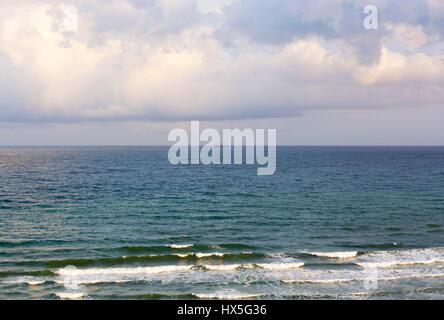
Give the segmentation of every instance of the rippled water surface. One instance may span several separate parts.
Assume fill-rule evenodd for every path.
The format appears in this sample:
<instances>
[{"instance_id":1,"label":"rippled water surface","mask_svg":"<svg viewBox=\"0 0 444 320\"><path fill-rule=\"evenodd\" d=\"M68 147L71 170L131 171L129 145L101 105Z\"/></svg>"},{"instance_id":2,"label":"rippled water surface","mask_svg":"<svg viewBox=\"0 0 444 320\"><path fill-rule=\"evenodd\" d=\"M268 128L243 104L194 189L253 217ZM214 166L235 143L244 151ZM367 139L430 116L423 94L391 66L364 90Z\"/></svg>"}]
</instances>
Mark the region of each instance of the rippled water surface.
<instances>
[{"instance_id":1,"label":"rippled water surface","mask_svg":"<svg viewBox=\"0 0 444 320\"><path fill-rule=\"evenodd\" d=\"M432 147L277 147L277 172L272 176L258 176L253 165L173 166L167 160L168 147L90 148L0 148L0 299L67 299L250 298L327 298L335 299L444 298L444 148Z\"/></svg>"}]
</instances>

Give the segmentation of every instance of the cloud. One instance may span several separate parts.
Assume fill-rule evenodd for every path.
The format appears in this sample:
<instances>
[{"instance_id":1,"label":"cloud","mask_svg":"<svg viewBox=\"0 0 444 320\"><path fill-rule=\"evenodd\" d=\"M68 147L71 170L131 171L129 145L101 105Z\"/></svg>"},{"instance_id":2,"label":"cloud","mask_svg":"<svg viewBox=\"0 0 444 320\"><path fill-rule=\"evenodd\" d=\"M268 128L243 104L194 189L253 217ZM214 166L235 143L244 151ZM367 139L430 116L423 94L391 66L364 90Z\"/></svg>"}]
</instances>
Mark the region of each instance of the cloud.
<instances>
[{"instance_id":1,"label":"cloud","mask_svg":"<svg viewBox=\"0 0 444 320\"><path fill-rule=\"evenodd\" d=\"M439 16L432 14L434 10L444 10L440 2L430 0L421 4L416 1L373 1L380 10L380 31L367 31L362 26L364 1L331 0L328 6L322 1L263 1L255 0L214 2L210 5L189 0L136 1L116 0L101 2L94 0L77 1L79 29L70 31L64 26L66 7L57 1L22 1L3 2L0 17L0 65L2 72L0 80L0 122L154 121L209 120L294 117L311 110L345 110L438 106L444 97L439 88L443 85L444 56L426 48L436 48L442 41Z\"/></svg>"},{"instance_id":2,"label":"cloud","mask_svg":"<svg viewBox=\"0 0 444 320\"><path fill-rule=\"evenodd\" d=\"M407 56L397 53L390 52L387 48L383 48L381 58L378 64L370 67L362 66L358 68L356 75L357 80L362 83L368 85L378 84L381 85L395 84L400 85L411 84L420 85L424 88L434 84L438 85L444 83L444 56L433 57L422 53L417 53L413 55Z\"/></svg>"}]
</instances>

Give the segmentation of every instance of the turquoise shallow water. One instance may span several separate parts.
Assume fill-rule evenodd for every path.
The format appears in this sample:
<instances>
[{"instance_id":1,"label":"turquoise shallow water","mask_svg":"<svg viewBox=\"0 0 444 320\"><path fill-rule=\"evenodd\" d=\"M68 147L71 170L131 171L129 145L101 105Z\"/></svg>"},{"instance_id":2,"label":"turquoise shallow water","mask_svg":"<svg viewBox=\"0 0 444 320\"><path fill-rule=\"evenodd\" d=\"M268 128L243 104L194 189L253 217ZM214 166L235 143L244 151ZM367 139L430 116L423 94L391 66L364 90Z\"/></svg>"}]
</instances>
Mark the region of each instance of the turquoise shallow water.
<instances>
[{"instance_id":1,"label":"turquoise shallow water","mask_svg":"<svg viewBox=\"0 0 444 320\"><path fill-rule=\"evenodd\" d=\"M316 298L337 299L444 298L444 147L277 147L277 172L272 176L258 176L253 165L173 166L167 160L168 147L119 147L83 148L0 148L0 299L48 299L71 298L93 299L226 298Z\"/></svg>"}]
</instances>

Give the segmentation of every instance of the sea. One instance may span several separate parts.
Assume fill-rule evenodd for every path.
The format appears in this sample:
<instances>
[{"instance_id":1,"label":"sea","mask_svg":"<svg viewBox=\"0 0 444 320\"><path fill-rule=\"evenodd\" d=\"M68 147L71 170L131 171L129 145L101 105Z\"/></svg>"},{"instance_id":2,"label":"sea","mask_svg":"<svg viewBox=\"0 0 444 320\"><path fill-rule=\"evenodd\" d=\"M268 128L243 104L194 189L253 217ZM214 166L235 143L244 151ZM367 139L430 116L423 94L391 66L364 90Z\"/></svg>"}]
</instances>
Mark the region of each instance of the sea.
<instances>
[{"instance_id":1,"label":"sea","mask_svg":"<svg viewBox=\"0 0 444 320\"><path fill-rule=\"evenodd\" d=\"M172 165L168 160L168 147L4 147L0 149L0 299L444 299L444 147L276 147L277 162L275 175L257 176L257 165Z\"/></svg>"}]
</instances>

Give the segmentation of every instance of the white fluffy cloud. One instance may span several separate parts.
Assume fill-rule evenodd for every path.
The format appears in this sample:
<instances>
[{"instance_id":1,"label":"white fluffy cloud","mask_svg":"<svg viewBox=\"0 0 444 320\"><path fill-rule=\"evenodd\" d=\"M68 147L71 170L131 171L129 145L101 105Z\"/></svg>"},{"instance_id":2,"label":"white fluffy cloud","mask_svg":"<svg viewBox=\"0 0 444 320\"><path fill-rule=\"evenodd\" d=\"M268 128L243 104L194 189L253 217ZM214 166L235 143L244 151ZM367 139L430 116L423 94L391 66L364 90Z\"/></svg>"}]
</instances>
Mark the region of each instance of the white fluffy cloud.
<instances>
[{"instance_id":1,"label":"white fluffy cloud","mask_svg":"<svg viewBox=\"0 0 444 320\"><path fill-rule=\"evenodd\" d=\"M332 0L333 11L327 11L324 1L297 2L277 1L301 20L294 24L276 23L282 13L277 5L269 7L267 12L250 9L258 1L219 1L215 3L171 0L153 1L112 0L108 1L86 0L74 2L78 10L78 28L75 33L66 28L65 6L57 1L2 1L0 19L0 122L52 122L149 120L154 121L172 121L192 119L212 120L285 117L295 116L310 110L337 109L368 109L435 106L444 101L444 94L440 88L444 81L444 54L423 50L431 41L435 46L442 40L437 28L422 24L422 17L416 18L407 10L405 19L394 14L387 1L376 1L381 8L381 32L373 34L354 24L346 24L347 19L361 23L362 15L347 17L357 8L348 1ZM360 55L370 46L379 53L373 64L364 63ZM254 18L263 18L260 30L250 29L257 25ZM441 8L438 1L429 0L429 8ZM343 29L345 24L359 29ZM430 17L437 26L441 20ZM268 41L270 35L280 41Z\"/></svg>"}]
</instances>

